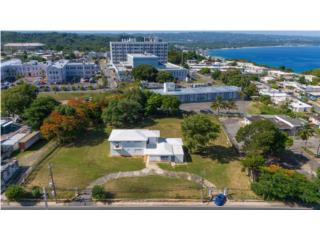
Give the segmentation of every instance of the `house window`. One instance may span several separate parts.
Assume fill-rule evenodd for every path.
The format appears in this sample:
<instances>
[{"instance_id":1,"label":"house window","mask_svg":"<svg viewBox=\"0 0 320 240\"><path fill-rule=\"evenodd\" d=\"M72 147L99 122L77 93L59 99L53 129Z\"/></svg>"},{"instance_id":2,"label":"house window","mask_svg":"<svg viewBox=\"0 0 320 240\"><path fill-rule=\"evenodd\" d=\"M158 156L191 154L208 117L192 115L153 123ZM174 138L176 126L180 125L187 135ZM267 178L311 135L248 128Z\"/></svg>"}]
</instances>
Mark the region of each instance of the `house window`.
<instances>
[{"instance_id":1,"label":"house window","mask_svg":"<svg viewBox=\"0 0 320 240\"><path fill-rule=\"evenodd\" d=\"M165 161L169 160L169 156L161 156L161 160Z\"/></svg>"}]
</instances>

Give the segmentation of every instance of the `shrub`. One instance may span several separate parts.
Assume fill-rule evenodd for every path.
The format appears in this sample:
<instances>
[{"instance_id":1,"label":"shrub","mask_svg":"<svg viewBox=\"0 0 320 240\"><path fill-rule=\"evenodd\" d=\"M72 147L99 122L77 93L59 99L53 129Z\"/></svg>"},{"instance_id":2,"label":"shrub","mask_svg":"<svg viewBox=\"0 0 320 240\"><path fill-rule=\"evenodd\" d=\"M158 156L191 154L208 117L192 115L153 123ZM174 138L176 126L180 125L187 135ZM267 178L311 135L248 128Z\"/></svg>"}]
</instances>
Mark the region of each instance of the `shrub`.
<instances>
[{"instance_id":1,"label":"shrub","mask_svg":"<svg viewBox=\"0 0 320 240\"><path fill-rule=\"evenodd\" d=\"M6 196L8 200L13 201L18 201L22 198L24 197L25 192L23 188L21 186L17 185L12 185L8 187L5 192L5 196Z\"/></svg>"},{"instance_id":2,"label":"shrub","mask_svg":"<svg viewBox=\"0 0 320 240\"><path fill-rule=\"evenodd\" d=\"M92 190L92 197L97 200L102 200L106 199L107 194L106 193L103 187L99 185L95 185Z\"/></svg>"},{"instance_id":3,"label":"shrub","mask_svg":"<svg viewBox=\"0 0 320 240\"><path fill-rule=\"evenodd\" d=\"M42 192L40 187L38 186L34 186L31 191L31 193L32 197L38 199L42 197Z\"/></svg>"}]
</instances>

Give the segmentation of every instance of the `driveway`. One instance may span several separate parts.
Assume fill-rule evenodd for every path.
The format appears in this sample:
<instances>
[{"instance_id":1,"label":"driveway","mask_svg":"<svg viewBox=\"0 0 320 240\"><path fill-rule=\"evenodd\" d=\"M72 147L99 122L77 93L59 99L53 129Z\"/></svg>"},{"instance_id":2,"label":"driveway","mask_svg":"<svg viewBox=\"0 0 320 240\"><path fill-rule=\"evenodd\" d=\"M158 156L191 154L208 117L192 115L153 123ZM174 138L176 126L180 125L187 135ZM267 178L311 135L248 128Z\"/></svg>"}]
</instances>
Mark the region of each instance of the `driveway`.
<instances>
[{"instance_id":1,"label":"driveway","mask_svg":"<svg viewBox=\"0 0 320 240\"><path fill-rule=\"evenodd\" d=\"M221 123L222 123L226 133L227 133L228 136L234 147L238 149L239 152L241 152L240 150L243 144L242 143L238 143L235 138L237 133L240 128L241 127L243 126L241 122L242 120L242 118L220 118Z\"/></svg>"}]
</instances>

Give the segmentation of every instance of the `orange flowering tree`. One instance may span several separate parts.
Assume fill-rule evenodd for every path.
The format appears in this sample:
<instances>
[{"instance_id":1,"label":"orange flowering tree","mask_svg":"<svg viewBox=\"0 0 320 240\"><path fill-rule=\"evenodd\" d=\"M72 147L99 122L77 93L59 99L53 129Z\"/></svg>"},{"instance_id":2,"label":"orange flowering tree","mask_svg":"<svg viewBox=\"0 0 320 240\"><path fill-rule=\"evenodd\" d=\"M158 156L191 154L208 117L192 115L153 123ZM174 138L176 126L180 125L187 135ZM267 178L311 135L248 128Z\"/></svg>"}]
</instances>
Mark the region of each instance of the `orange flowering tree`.
<instances>
[{"instance_id":1,"label":"orange flowering tree","mask_svg":"<svg viewBox=\"0 0 320 240\"><path fill-rule=\"evenodd\" d=\"M64 143L72 141L80 132L87 128L90 121L90 118L89 118L85 108L75 105L72 103L70 104L62 105L55 109L49 116L49 117L44 120L43 124L40 129L41 132L44 137L49 140L49 139L56 138L60 143Z\"/></svg>"}]
</instances>

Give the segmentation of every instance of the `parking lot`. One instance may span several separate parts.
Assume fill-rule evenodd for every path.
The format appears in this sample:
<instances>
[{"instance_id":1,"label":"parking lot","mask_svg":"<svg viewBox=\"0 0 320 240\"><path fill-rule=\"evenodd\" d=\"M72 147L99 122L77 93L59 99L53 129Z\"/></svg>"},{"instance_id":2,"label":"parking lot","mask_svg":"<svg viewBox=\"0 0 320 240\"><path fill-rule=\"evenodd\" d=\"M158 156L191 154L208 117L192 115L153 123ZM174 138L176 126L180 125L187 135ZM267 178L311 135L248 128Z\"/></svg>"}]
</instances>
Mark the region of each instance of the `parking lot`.
<instances>
[{"instance_id":1,"label":"parking lot","mask_svg":"<svg viewBox=\"0 0 320 240\"><path fill-rule=\"evenodd\" d=\"M210 110L210 107L212 103L210 102L202 102L200 103L185 103L180 105L180 109L184 111L191 112L191 111L198 112L205 110Z\"/></svg>"},{"instance_id":2,"label":"parking lot","mask_svg":"<svg viewBox=\"0 0 320 240\"><path fill-rule=\"evenodd\" d=\"M180 108L181 110L191 112L189 111L200 112L205 112L210 113L208 112L212 111L210 105L211 107L212 102L200 102L198 103L184 103L180 105ZM236 101L237 106L237 110L233 110L233 112L239 113L242 114L246 114L250 101L244 101L240 100L242 101Z\"/></svg>"}]
</instances>

